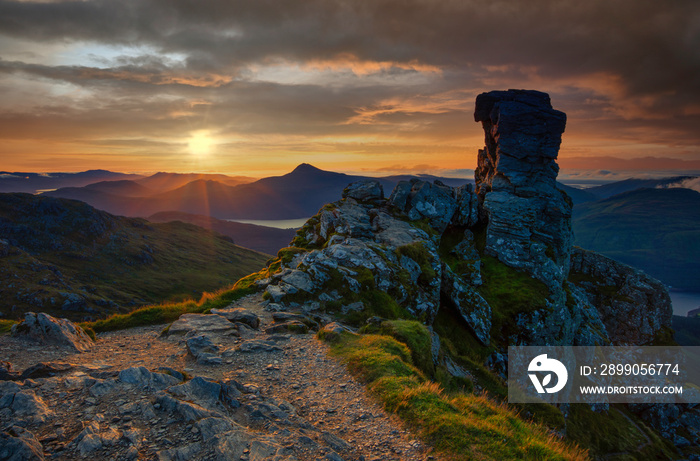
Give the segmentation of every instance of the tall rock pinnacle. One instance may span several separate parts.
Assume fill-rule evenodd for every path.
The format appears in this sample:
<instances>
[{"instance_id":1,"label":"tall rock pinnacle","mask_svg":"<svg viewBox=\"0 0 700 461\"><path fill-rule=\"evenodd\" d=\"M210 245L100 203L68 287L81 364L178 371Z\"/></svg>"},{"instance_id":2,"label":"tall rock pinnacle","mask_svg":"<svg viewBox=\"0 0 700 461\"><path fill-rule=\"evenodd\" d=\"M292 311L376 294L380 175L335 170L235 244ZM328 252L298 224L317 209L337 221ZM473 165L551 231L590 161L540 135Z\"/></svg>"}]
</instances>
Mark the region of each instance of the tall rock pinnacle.
<instances>
[{"instance_id":1,"label":"tall rock pinnacle","mask_svg":"<svg viewBox=\"0 0 700 461\"><path fill-rule=\"evenodd\" d=\"M479 151L478 166L475 175L478 196L486 216L487 225L486 252L510 266L526 270L549 286L552 292L561 291L561 287L568 274L572 235L571 230L571 203L567 196L556 187L556 178L559 170L556 160L567 115L552 108L549 96L545 93L525 90L507 90L480 94L476 99L475 120L482 123L485 133L485 148Z\"/></svg>"}]
</instances>

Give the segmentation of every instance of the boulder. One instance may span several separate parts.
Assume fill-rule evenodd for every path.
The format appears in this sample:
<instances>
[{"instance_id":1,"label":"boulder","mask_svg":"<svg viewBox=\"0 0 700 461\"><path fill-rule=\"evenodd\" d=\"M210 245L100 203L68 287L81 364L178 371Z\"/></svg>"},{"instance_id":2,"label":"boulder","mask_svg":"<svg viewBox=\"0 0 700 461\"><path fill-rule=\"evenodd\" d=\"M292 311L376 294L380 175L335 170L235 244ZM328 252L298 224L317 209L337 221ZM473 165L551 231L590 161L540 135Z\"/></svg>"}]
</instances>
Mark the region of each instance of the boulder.
<instances>
[{"instance_id":1,"label":"boulder","mask_svg":"<svg viewBox=\"0 0 700 461\"><path fill-rule=\"evenodd\" d=\"M0 460L33 461L43 461L45 458L43 454L43 447L33 433L26 429L18 426L13 426L0 433Z\"/></svg>"},{"instance_id":2,"label":"boulder","mask_svg":"<svg viewBox=\"0 0 700 461\"><path fill-rule=\"evenodd\" d=\"M183 335L188 333L192 334L215 333L228 333L235 329L234 324L229 321L225 316L204 314L182 314L178 320L172 323L168 330L168 335Z\"/></svg>"},{"instance_id":3,"label":"boulder","mask_svg":"<svg viewBox=\"0 0 700 461\"><path fill-rule=\"evenodd\" d=\"M360 201L383 200L384 196L383 186L378 181L372 180L360 180L349 185L344 190L342 194L342 198L351 198Z\"/></svg>"},{"instance_id":4,"label":"boulder","mask_svg":"<svg viewBox=\"0 0 700 461\"><path fill-rule=\"evenodd\" d=\"M616 345L636 345L650 343L665 330L670 332L673 312L670 297L666 288L661 282L636 269L595 252L574 248L571 258L571 273L574 284L585 292L588 302L596 308L612 343Z\"/></svg>"},{"instance_id":5,"label":"boulder","mask_svg":"<svg viewBox=\"0 0 700 461\"><path fill-rule=\"evenodd\" d=\"M243 308L228 308L224 309L211 309L212 314L216 314L225 318L230 322L236 323L236 322L244 324L254 329L258 329L260 322L259 316L251 311Z\"/></svg>"},{"instance_id":6,"label":"boulder","mask_svg":"<svg viewBox=\"0 0 700 461\"><path fill-rule=\"evenodd\" d=\"M10 362L0 360L0 381L10 380L14 380L19 379L21 373L14 371L13 366Z\"/></svg>"},{"instance_id":7,"label":"boulder","mask_svg":"<svg viewBox=\"0 0 700 461\"><path fill-rule=\"evenodd\" d=\"M445 297L459 313L465 321L479 341L484 345L489 345L490 341L490 332L492 324L492 313L489 305L478 292L474 286L467 283L453 272L448 265L445 265L443 270L442 291Z\"/></svg>"},{"instance_id":8,"label":"boulder","mask_svg":"<svg viewBox=\"0 0 700 461\"><path fill-rule=\"evenodd\" d=\"M438 182L432 183L415 180L409 182L403 181L399 183L390 197L389 203L405 213L409 219L415 221L423 219L427 220L438 233L442 233L450 222L458 209L458 202L453 189ZM460 216L455 219L459 222L465 221L469 222L470 204L467 196L467 205L460 208ZM466 218L462 215L465 211L467 214Z\"/></svg>"},{"instance_id":9,"label":"boulder","mask_svg":"<svg viewBox=\"0 0 700 461\"><path fill-rule=\"evenodd\" d=\"M13 325L11 331L12 336L17 337L28 338L39 341L46 344L51 344L68 347L78 352L87 352L92 348L93 342L91 338L78 326L66 319L58 319L44 313L37 314L32 312L27 312L23 322Z\"/></svg>"},{"instance_id":10,"label":"boulder","mask_svg":"<svg viewBox=\"0 0 700 461\"><path fill-rule=\"evenodd\" d=\"M188 339L186 343L188 351L197 361L199 363L211 365L218 365L222 363L220 352L220 348L216 345L213 342L208 336L200 335Z\"/></svg>"}]
</instances>

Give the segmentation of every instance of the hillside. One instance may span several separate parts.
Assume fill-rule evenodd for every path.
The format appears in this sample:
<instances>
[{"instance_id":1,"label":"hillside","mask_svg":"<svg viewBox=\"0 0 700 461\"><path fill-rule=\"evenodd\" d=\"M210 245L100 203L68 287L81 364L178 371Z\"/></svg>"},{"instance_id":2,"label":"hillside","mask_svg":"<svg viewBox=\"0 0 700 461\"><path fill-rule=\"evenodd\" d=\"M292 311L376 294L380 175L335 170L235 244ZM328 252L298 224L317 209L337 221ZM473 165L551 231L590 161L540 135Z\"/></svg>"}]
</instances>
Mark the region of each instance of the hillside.
<instances>
[{"instance_id":1,"label":"hillside","mask_svg":"<svg viewBox=\"0 0 700 461\"><path fill-rule=\"evenodd\" d=\"M692 176L678 176L659 179L650 179L632 178L586 189L587 192L596 196L600 199L609 198L616 195L636 190L643 189L664 188L672 184L680 183L684 180L692 179Z\"/></svg>"},{"instance_id":2,"label":"hillside","mask_svg":"<svg viewBox=\"0 0 700 461\"><path fill-rule=\"evenodd\" d=\"M264 253L275 255L280 248L286 247L295 235L296 229L282 229L221 220L207 216L190 214L172 211L170 212L160 212L148 217L148 221L157 223L179 221L190 223L206 229L210 229L232 238L237 245Z\"/></svg>"},{"instance_id":3,"label":"hillside","mask_svg":"<svg viewBox=\"0 0 700 461\"><path fill-rule=\"evenodd\" d=\"M131 180L137 180L143 178L141 175L120 173L103 170L89 170L84 172L74 173L43 173L21 172L12 172L0 171L0 193L7 192L14 192L37 193L38 191L56 189L64 187L80 187L102 181Z\"/></svg>"},{"instance_id":4,"label":"hillside","mask_svg":"<svg viewBox=\"0 0 700 461\"><path fill-rule=\"evenodd\" d=\"M38 310L74 319L79 319L128 310L138 305L185 297L195 297L204 290L215 290L265 265L266 255L234 245L229 237L182 222L150 223L142 219L117 217L76 201L24 194L0 194L0 311L6 317L13 318L28 310Z\"/></svg>"},{"instance_id":5,"label":"hillside","mask_svg":"<svg viewBox=\"0 0 700 461\"><path fill-rule=\"evenodd\" d=\"M84 187L63 188L45 194L50 196L82 200L97 208L119 215L145 217L164 211L177 211L190 214L208 215L220 219L265 219L269 220L305 218L314 214L325 204L336 199L350 182L369 178L322 170L308 164L301 164L288 174L264 178L253 182L241 183L250 178L218 175L190 175L161 173L136 181L121 181L117 184L100 183ZM378 179L387 190L391 190L400 180L409 179L409 176L392 176ZM455 185L465 184L466 180L438 178L442 181Z\"/></svg>"},{"instance_id":6,"label":"hillside","mask_svg":"<svg viewBox=\"0 0 700 461\"><path fill-rule=\"evenodd\" d=\"M580 204L574 207L573 226L576 244L582 247L596 251L641 269L675 288L700 291L700 211L700 193L687 189L674 188L670 189L642 189L620 194L604 200Z\"/></svg>"}]
</instances>

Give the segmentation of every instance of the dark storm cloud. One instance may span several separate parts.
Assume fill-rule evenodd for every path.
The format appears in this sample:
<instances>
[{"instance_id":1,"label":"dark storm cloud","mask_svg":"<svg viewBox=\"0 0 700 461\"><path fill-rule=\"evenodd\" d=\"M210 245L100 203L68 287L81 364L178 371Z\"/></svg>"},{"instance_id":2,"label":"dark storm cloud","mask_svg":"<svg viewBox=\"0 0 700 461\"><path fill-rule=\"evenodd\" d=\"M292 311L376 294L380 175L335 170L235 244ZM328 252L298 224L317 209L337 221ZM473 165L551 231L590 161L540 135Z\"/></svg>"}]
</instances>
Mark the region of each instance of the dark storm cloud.
<instances>
[{"instance_id":1,"label":"dark storm cloud","mask_svg":"<svg viewBox=\"0 0 700 461\"><path fill-rule=\"evenodd\" d=\"M234 1L224 2L127 0L118 2L104 0L52 3L0 2L0 32L37 40L91 40L112 44L149 44L162 51L187 53L190 66L214 69L223 66L238 66L275 57L296 60L329 59L346 52L367 60L408 62L414 61L445 67L463 68L467 64L490 66L536 66L543 76L557 78L602 72L621 77L627 92L632 95L655 95L669 92L697 96L700 90L700 3L694 0L677 0L666 2L641 0L597 1L480 1L376 0L371 2L340 0Z\"/></svg>"}]
</instances>

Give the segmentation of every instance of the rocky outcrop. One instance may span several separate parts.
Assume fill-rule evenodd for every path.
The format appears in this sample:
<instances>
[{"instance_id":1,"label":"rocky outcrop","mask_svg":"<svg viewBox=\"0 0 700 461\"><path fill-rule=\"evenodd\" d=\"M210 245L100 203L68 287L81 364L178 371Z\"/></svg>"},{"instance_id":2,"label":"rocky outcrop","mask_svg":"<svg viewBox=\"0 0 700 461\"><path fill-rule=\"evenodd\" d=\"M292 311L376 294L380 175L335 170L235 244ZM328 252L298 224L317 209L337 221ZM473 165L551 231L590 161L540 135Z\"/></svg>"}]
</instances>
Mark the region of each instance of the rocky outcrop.
<instances>
[{"instance_id":1,"label":"rocky outcrop","mask_svg":"<svg viewBox=\"0 0 700 461\"><path fill-rule=\"evenodd\" d=\"M85 352L90 350L92 346L92 340L82 329L66 319L58 319L44 313L37 314L32 312L25 313L24 321L12 326L11 335L18 337L24 337L45 343L68 347L73 349L78 352Z\"/></svg>"},{"instance_id":2,"label":"rocky outcrop","mask_svg":"<svg viewBox=\"0 0 700 461\"><path fill-rule=\"evenodd\" d=\"M671 327L669 321L672 315L672 307L668 292L661 282L636 269L599 254L578 248L574 248L571 258L571 282L584 291L587 302L596 308L612 343L618 345L628 345L649 343Z\"/></svg>"},{"instance_id":3,"label":"rocky outcrop","mask_svg":"<svg viewBox=\"0 0 700 461\"><path fill-rule=\"evenodd\" d=\"M475 120L482 123L485 133L486 147L478 153L478 167L475 173L477 191L487 222L485 251L510 266L526 270L549 287L553 293L559 292L568 274L570 249L572 241L571 224L572 201L555 185L558 168L556 160L566 122L566 114L553 109L548 95L537 91L509 90L485 93L478 96L476 101ZM562 299L553 299L555 304L562 304Z\"/></svg>"},{"instance_id":4,"label":"rocky outcrop","mask_svg":"<svg viewBox=\"0 0 700 461\"><path fill-rule=\"evenodd\" d=\"M663 285L640 273L577 251L572 262L571 200L556 185L558 151L567 116L553 109L548 95L534 91L513 90L485 93L476 98L475 120L482 122L486 136L486 147L479 152L479 166L475 174L477 188L467 185L458 188L417 180L399 182L386 200L380 183L366 180L347 186L340 201L328 204L301 229L289 248L283 249L268 271L269 277L255 282L265 287L270 310L283 311L294 307L307 311L324 310L334 312L358 324L374 315L391 317L409 314L430 325L440 308L452 309L464 322L478 342L494 349L489 364L502 370L507 345L556 345L643 344L656 340L671 326L670 302ZM578 275L569 281L570 267L576 274L590 274L605 285L589 284ZM615 291L608 297L595 290ZM505 306L500 296L511 296ZM510 285L494 290L493 284Z\"/></svg>"}]
</instances>

